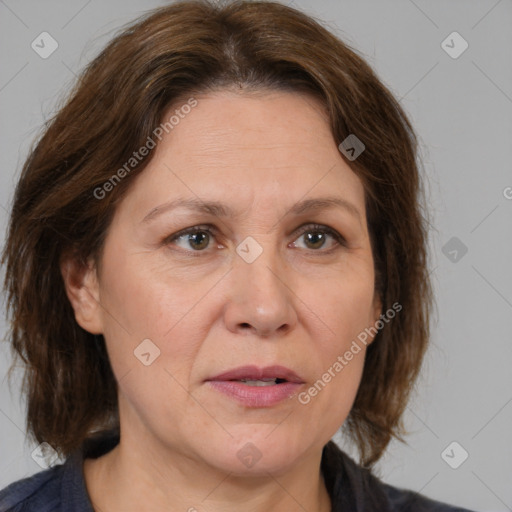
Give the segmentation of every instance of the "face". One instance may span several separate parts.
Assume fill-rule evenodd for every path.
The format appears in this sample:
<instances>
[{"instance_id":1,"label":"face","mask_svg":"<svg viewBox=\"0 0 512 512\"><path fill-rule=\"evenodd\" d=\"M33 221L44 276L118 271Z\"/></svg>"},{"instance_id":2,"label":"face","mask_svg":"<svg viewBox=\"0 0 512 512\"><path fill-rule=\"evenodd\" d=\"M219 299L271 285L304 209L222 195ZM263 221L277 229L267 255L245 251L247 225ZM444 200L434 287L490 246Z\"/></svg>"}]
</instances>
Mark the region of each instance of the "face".
<instances>
[{"instance_id":1,"label":"face","mask_svg":"<svg viewBox=\"0 0 512 512\"><path fill-rule=\"evenodd\" d=\"M295 93L236 94L225 91L197 97L198 104L160 143L149 166L138 176L118 207L105 240L99 274L93 268L86 273L81 291L72 299L78 322L88 331L103 333L119 389L121 428L126 439L237 474L272 471L277 474L317 453L344 422L352 406L361 378L366 348L362 345L349 361L345 355L358 335L377 320L381 307L374 293L373 260L365 214L363 185L343 159L330 132L328 118L315 99Z\"/></svg>"}]
</instances>

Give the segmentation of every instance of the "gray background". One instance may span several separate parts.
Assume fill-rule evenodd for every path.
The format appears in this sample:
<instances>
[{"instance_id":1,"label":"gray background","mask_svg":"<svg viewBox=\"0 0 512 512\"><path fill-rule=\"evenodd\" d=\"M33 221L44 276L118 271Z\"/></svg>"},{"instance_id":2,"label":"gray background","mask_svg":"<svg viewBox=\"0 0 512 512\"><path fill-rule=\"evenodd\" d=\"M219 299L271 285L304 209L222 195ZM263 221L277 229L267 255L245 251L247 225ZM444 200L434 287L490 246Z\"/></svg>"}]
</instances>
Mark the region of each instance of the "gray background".
<instances>
[{"instance_id":1,"label":"gray background","mask_svg":"<svg viewBox=\"0 0 512 512\"><path fill-rule=\"evenodd\" d=\"M512 105L512 2L508 0L475 1L377 0L295 0L292 4L318 18L366 57L386 85L394 92L411 117L421 141L433 227L431 235L432 270L439 312L433 327L432 343L416 393L407 410L408 445L393 443L377 470L388 483L417 490L431 497L483 511L512 511L512 347L510 329L512 306L512 187ZM75 75L111 36L113 30L147 10L165 2L142 0L100 2L96 0L48 1L0 0L1 69L0 76L1 147L0 152L0 229L3 240L14 184L31 142L73 80ZM15 385L11 395L5 375L11 359L6 341L0 344L0 488L15 480L41 470L31 457L33 448L24 442L24 406ZM31 49L31 43L43 31L49 32L60 46L48 59L43 59ZM457 60L450 57L440 45L451 32L458 31L470 46ZM454 440L470 455L458 469L451 469L440 454ZM462 452L457 448L449 453L456 462ZM462 243L469 250L461 258ZM3 318L0 330L6 332Z\"/></svg>"}]
</instances>

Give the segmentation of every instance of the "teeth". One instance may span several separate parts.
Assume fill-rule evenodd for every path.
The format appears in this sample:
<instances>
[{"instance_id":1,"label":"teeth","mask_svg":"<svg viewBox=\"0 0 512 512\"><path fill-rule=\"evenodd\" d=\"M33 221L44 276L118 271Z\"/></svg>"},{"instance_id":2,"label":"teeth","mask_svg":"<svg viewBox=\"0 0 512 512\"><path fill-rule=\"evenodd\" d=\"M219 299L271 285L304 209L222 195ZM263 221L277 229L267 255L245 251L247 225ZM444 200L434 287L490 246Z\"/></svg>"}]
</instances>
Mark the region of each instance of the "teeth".
<instances>
[{"instance_id":1,"label":"teeth","mask_svg":"<svg viewBox=\"0 0 512 512\"><path fill-rule=\"evenodd\" d=\"M276 379L251 380L246 379L242 379L238 382L241 382L249 386L255 386L259 387L266 386L271 386L276 384Z\"/></svg>"}]
</instances>

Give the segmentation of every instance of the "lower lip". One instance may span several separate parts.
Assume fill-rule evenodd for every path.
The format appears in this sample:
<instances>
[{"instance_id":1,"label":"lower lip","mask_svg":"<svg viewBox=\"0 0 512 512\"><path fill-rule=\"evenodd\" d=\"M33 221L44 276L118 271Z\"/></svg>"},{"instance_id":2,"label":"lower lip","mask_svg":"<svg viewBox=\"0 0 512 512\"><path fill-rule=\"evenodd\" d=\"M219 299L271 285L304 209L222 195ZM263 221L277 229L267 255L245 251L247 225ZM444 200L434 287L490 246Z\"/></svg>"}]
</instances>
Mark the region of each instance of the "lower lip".
<instances>
[{"instance_id":1,"label":"lower lip","mask_svg":"<svg viewBox=\"0 0 512 512\"><path fill-rule=\"evenodd\" d=\"M289 382L268 386L251 386L235 381L208 381L211 386L215 389L248 407L267 407L272 406L292 396L297 393L302 384Z\"/></svg>"}]
</instances>

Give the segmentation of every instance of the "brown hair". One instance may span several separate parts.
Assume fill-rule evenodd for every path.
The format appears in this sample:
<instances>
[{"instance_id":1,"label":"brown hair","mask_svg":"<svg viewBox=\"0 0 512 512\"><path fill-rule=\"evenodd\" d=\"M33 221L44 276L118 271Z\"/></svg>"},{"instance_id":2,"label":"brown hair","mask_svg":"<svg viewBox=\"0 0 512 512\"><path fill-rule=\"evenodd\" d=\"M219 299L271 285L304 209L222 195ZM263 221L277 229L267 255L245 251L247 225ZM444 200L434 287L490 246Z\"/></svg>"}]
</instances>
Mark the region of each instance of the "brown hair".
<instances>
[{"instance_id":1,"label":"brown hair","mask_svg":"<svg viewBox=\"0 0 512 512\"><path fill-rule=\"evenodd\" d=\"M25 362L24 389L28 399L27 432L38 442L46 441L62 455L68 456L97 430L118 428L117 389L102 336L94 336L78 326L64 288L59 262L67 253L84 262L92 255L99 264L104 237L120 198L152 158L152 151L99 200L96 193L153 133L170 105L193 94L234 87L249 91L276 89L309 92L326 106L336 144L354 133L367 147L357 160L347 162L365 186L367 215L376 269L376 289L382 300L383 312L398 302L404 310L382 328L367 352L363 376L355 402L344 427L358 445L363 465L370 466L379 459L392 437L402 438L401 417L420 366L428 340L431 290L427 272L426 227L418 169L416 136L403 109L360 56L309 16L276 2L236 1L220 7L204 1L184 1L154 10L122 31L85 69L65 105L47 125L42 136L29 155L16 188L7 241L1 262L6 263L5 287L8 293L8 313L12 318L10 335L14 352Z\"/></svg>"}]
</instances>

